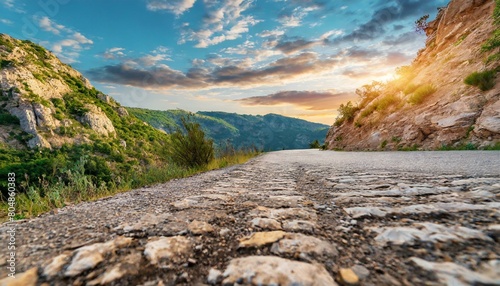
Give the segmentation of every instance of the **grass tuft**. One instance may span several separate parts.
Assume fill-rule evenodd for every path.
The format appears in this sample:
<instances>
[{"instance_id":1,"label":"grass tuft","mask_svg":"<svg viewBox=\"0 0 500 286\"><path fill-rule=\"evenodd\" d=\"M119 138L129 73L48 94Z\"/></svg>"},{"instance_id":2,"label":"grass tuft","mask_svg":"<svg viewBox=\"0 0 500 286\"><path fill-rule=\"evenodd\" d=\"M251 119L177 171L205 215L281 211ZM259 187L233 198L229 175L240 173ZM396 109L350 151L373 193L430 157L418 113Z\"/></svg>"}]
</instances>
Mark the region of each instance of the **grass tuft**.
<instances>
[{"instance_id":1,"label":"grass tuft","mask_svg":"<svg viewBox=\"0 0 500 286\"><path fill-rule=\"evenodd\" d=\"M493 88L495 84L496 70L486 70L488 71L480 72L474 72L465 78L464 83L468 85L475 86L479 88L483 91L485 91L489 90Z\"/></svg>"},{"instance_id":2,"label":"grass tuft","mask_svg":"<svg viewBox=\"0 0 500 286\"><path fill-rule=\"evenodd\" d=\"M426 84L418 87L408 99L408 102L415 105L420 104L428 97L434 93L435 93L437 89L432 85L430 84Z\"/></svg>"}]
</instances>

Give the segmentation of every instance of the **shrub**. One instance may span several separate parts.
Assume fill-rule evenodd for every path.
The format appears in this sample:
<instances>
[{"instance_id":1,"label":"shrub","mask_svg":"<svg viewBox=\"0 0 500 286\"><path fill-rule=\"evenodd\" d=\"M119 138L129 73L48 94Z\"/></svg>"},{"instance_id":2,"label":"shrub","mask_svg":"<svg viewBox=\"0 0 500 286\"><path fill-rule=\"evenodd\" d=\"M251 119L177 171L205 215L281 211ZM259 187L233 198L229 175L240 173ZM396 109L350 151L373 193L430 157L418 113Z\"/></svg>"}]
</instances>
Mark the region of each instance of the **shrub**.
<instances>
[{"instance_id":1,"label":"shrub","mask_svg":"<svg viewBox=\"0 0 500 286\"><path fill-rule=\"evenodd\" d=\"M486 70L488 71L480 72L474 72L465 78L464 83L468 85L475 86L479 88L483 91L489 90L493 88L495 84L496 71L494 70Z\"/></svg>"},{"instance_id":2,"label":"shrub","mask_svg":"<svg viewBox=\"0 0 500 286\"><path fill-rule=\"evenodd\" d=\"M192 118L189 116L181 118L181 124L185 132L183 132L179 127L171 136L170 156L175 163L182 166L191 167L195 167L207 165L214 157L213 141L205 138L205 135L198 123L193 122Z\"/></svg>"},{"instance_id":3,"label":"shrub","mask_svg":"<svg viewBox=\"0 0 500 286\"><path fill-rule=\"evenodd\" d=\"M388 94L378 100L377 105L377 110L380 111L386 110L389 106L394 105L400 102L400 98L397 96L393 94Z\"/></svg>"},{"instance_id":4,"label":"shrub","mask_svg":"<svg viewBox=\"0 0 500 286\"><path fill-rule=\"evenodd\" d=\"M429 15L428 14L423 16L416 21L415 22L415 31L419 33L424 33L428 26L427 20L429 19Z\"/></svg>"},{"instance_id":5,"label":"shrub","mask_svg":"<svg viewBox=\"0 0 500 286\"><path fill-rule=\"evenodd\" d=\"M364 109L361 112L360 117L363 118L368 116L374 112L377 108L377 104L375 103L372 104L368 106Z\"/></svg>"},{"instance_id":6,"label":"shrub","mask_svg":"<svg viewBox=\"0 0 500 286\"><path fill-rule=\"evenodd\" d=\"M347 121L351 121L354 118L355 114L359 109L358 107L353 106L352 102L350 101L345 104L341 104L338 110L339 114L335 122L335 126L340 126L343 122Z\"/></svg>"},{"instance_id":7,"label":"shrub","mask_svg":"<svg viewBox=\"0 0 500 286\"><path fill-rule=\"evenodd\" d=\"M405 95L407 95L413 93L419 86L415 84L411 83L403 90L405 91L403 91Z\"/></svg>"},{"instance_id":8,"label":"shrub","mask_svg":"<svg viewBox=\"0 0 500 286\"><path fill-rule=\"evenodd\" d=\"M309 144L309 147L312 149L317 149L321 147L319 141L317 140L315 140Z\"/></svg>"},{"instance_id":9,"label":"shrub","mask_svg":"<svg viewBox=\"0 0 500 286\"><path fill-rule=\"evenodd\" d=\"M436 90L436 89L433 85L429 84L425 84L418 87L409 98L408 101L409 102L413 104L419 104L423 102L427 97L433 94Z\"/></svg>"}]
</instances>

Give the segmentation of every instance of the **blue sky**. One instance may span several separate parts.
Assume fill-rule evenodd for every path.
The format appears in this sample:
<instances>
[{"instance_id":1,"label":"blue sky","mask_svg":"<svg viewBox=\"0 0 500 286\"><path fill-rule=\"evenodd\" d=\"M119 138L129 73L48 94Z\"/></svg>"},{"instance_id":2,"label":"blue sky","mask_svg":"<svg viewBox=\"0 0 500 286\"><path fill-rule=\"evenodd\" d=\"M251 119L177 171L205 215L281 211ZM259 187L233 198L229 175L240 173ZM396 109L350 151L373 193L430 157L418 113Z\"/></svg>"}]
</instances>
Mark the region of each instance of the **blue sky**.
<instances>
[{"instance_id":1,"label":"blue sky","mask_svg":"<svg viewBox=\"0 0 500 286\"><path fill-rule=\"evenodd\" d=\"M141 107L162 110L179 108L194 111L221 111L254 114L275 113L328 124L333 123L338 106L345 101L357 99L354 93L356 88L373 80L387 80L393 77L395 67L410 64L418 50L424 46L425 36L415 33L413 24L421 15L430 14L432 20L438 8L446 5L448 1L380 0L135 0L0 0L0 32L21 39L28 39L42 45L81 72L100 90L112 96L125 106Z\"/></svg>"}]
</instances>

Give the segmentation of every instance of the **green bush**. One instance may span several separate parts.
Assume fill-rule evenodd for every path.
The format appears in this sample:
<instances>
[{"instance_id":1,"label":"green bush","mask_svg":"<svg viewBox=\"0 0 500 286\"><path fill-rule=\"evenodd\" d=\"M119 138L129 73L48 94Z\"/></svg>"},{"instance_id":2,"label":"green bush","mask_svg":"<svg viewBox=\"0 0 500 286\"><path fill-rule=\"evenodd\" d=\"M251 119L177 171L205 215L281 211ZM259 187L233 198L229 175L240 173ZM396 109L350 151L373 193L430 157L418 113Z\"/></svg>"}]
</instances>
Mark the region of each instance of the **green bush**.
<instances>
[{"instance_id":1,"label":"green bush","mask_svg":"<svg viewBox=\"0 0 500 286\"><path fill-rule=\"evenodd\" d=\"M411 83L409 84L408 84L406 88L405 88L403 92L404 92L405 95L408 95L414 92L419 86L415 84Z\"/></svg>"},{"instance_id":2,"label":"green bush","mask_svg":"<svg viewBox=\"0 0 500 286\"><path fill-rule=\"evenodd\" d=\"M1 61L0 59L0 69L2 69L6 67L7 67L12 64L12 61L2 59Z\"/></svg>"},{"instance_id":3,"label":"green bush","mask_svg":"<svg viewBox=\"0 0 500 286\"><path fill-rule=\"evenodd\" d=\"M14 124L16 125L20 123L19 119L15 116L3 110L0 110L0 125Z\"/></svg>"},{"instance_id":4,"label":"green bush","mask_svg":"<svg viewBox=\"0 0 500 286\"><path fill-rule=\"evenodd\" d=\"M436 90L436 89L433 85L429 84L425 84L418 87L408 99L408 101L412 104L419 104L423 102L427 97L433 94Z\"/></svg>"},{"instance_id":5,"label":"green bush","mask_svg":"<svg viewBox=\"0 0 500 286\"><path fill-rule=\"evenodd\" d=\"M309 144L309 147L312 149L317 149L321 147L321 146L318 140L315 140Z\"/></svg>"},{"instance_id":6,"label":"green bush","mask_svg":"<svg viewBox=\"0 0 500 286\"><path fill-rule=\"evenodd\" d=\"M335 122L335 126L340 126L343 122L347 121L347 122L351 121L354 117L359 108L353 105L351 101L350 101L345 104L341 104L339 108L338 109L339 114Z\"/></svg>"},{"instance_id":7,"label":"green bush","mask_svg":"<svg viewBox=\"0 0 500 286\"><path fill-rule=\"evenodd\" d=\"M182 166L193 167L206 166L214 157L213 141L205 138L205 135L199 124L194 122L191 116L181 117L181 124L185 132L183 132L179 127L171 136L170 156L175 163Z\"/></svg>"},{"instance_id":8,"label":"green bush","mask_svg":"<svg viewBox=\"0 0 500 286\"><path fill-rule=\"evenodd\" d=\"M386 110L389 106L394 105L400 102L400 98L397 96L393 94L389 94L384 96L377 101L377 108L376 106L377 111L382 111Z\"/></svg>"},{"instance_id":9,"label":"green bush","mask_svg":"<svg viewBox=\"0 0 500 286\"><path fill-rule=\"evenodd\" d=\"M489 90L493 88L495 84L496 71L494 70L486 70L488 71L480 72L474 72L465 78L464 83L468 85L475 86L479 88L483 91L485 91Z\"/></svg>"}]
</instances>

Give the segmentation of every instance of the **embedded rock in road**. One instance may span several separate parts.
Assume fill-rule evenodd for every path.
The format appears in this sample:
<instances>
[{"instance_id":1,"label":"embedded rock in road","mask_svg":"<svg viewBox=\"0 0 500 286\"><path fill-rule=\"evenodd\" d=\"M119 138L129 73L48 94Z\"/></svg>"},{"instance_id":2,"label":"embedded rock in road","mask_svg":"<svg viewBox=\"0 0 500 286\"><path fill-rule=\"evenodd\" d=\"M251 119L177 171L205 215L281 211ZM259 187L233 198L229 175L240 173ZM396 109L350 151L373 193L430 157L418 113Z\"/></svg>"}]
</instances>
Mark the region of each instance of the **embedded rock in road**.
<instances>
[{"instance_id":1,"label":"embedded rock in road","mask_svg":"<svg viewBox=\"0 0 500 286\"><path fill-rule=\"evenodd\" d=\"M151 264L155 265L160 263L162 261L178 263L186 260L186 257L192 249L192 244L190 240L185 237L181 236L177 236L173 237L167 237L153 238L147 243L145 247L144 254Z\"/></svg>"},{"instance_id":2,"label":"embedded rock in road","mask_svg":"<svg viewBox=\"0 0 500 286\"><path fill-rule=\"evenodd\" d=\"M311 256L337 256L338 252L333 244L315 237L311 236L304 235L299 233L287 233L280 241L273 244L271 251L276 254L286 254L291 255L296 257L300 256L303 257L304 255Z\"/></svg>"},{"instance_id":3,"label":"embedded rock in road","mask_svg":"<svg viewBox=\"0 0 500 286\"><path fill-rule=\"evenodd\" d=\"M284 237L286 233L282 231L272 231L268 232L256 232L249 236L241 238L239 242L239 247L241 248L252 247L258 247L275 242L279 240Z\"/></svg>"},{"instance_id":4,"label":"embedded rock in road","mask_svg":"<svg viewBox=\"0 0 500 286\"><path fill-rule=\"evenodd\" d=\"M233 259L224 272L224 276L223 285L250 285L269 286L274 285L291 286L295 285L308 286L332 286L337 285L329 274L321 264L313 264L285 259L279 257L269 256L250 256L248 257Z\"/></svg>"}]
</instances>

